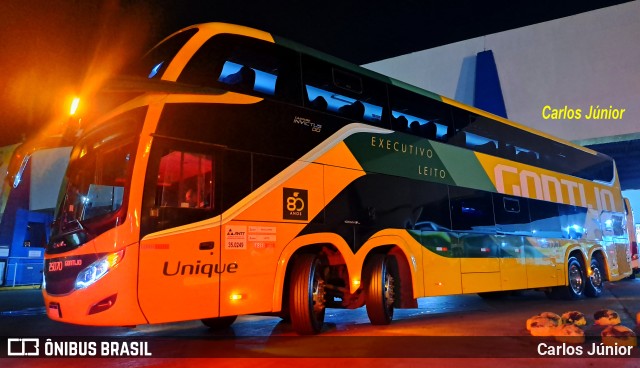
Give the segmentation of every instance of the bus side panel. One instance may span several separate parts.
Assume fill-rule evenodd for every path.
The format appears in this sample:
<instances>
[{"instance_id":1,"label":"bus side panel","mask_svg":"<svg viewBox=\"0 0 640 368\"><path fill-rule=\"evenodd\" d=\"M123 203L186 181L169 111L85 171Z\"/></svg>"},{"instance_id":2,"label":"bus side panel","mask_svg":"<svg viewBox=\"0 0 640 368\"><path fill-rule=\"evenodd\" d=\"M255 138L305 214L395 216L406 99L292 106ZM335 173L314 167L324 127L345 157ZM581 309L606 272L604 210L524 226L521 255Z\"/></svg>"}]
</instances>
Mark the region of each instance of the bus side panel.
<instances>
[{"instance_id":1,"label":"bus side panel","mask_svg":"<svg viewBox=\"0 0 640 368\"><path fill-rule=\"evenodd\" d=\"M138 294L141 308L150 323L159 323L217 317L219 313L219 295L220 273L230 273L239 266L232 261L225 263L220 263L220 229L217 221L208 220L180 227L147 236L140 242L139 290Z\"/></svg>"},{"instance_id":2,"label":"bus side panel","mask_svg":"<svg viewBox=\"0 0 640 368\"><path fill-rule=\"evenodd\" d=\"M500 290L500 272L489 272L485 273L475 272L473 273L466 273L461 275L463 288L463 294L471 293L488 292Z\"/></svg>"},{"instance_id":3,"label":"bus side panel","mask_svg":"<svg viewBox=\"0 0 640 368\"><path fill-rule=\"evenodd\" d=\"M461 259L440 256L427 249L423 248L423 262L422 267L424 275L425 296L450 295L462 293L462 282L460 268Z\"/></svg>"},{"instance_id":4,"label":"bus side panel","mask_svg":"<svg viewBox=\"0 0 640 368\"><path fill-rule=\"evenodd\" d=\"M500 259L501 290L518 290L527 289L526 262L523 256L522 258L504 258Z\"/></svg>"},{"instance_id":5,"label":"bus side panel","mask_svg":"<svg viewBox=\"0 0 640 368\"><path fill-rule=\"evenodd\" d=\"M544 238L537 238L527 237L527 242L524 247L525 255L527 284L528 288L547 287L563 285L565 279L559 277L563 272L565 266L564 253L559 242Z\"/></svg>"},{"instance_id":6,"label":"bus side panel","mask_svg":"<svg viewBox=\"0 0 640 368\"><path fill-rule=\"evenodd\" d=\"M222 263L231 267L221 274L220 305L220 316L227 316L257 313L275 312L273 302L273 297L276 287L280 287L280 283L276 284L276 273L280 256L285 245L300 232L304 225L287 223L239 221L231 221L222 226Z\"/></svg>"},{"instance_id":7,"label":"bus side panel","mask_svg":"<svg viewBox=\"0 0 640 368\"><path fill-rule=\"evenodd\" d=\"M277 186L269 187L263 186L261 190L268 190L268 194L256 193L259 197L254 202L248 198L240 202L238 210L233 208L223 215L222 240L222 263L227 264L237 264L236 269L222 273L221 288L221 316L255 313L272 312L276 270L278 266L278 260L285 246L293 240L307 223L323 211L325 205L323 179L323 165L312 164L305 166L291 178ZM223 216L232 216L235 211L242 211L232 219ZM303 165L301 161L293 165Z\"/></svg>"},{"instance_id":8,"label":"bus side panel","mask_svg":"<svg viewBox=\"0 0 640 368\"><path fill-rule=\"evenodd\" d=\"M629 246L629 239L625 228L625 222L623 214L605 211L600 214L600 221L602 233L602 239L606 252L606 256L609 267L609 277L610 281L616 281L626 277L632 273L631 264L631 256Z\"/></svg>"}]
</instances>

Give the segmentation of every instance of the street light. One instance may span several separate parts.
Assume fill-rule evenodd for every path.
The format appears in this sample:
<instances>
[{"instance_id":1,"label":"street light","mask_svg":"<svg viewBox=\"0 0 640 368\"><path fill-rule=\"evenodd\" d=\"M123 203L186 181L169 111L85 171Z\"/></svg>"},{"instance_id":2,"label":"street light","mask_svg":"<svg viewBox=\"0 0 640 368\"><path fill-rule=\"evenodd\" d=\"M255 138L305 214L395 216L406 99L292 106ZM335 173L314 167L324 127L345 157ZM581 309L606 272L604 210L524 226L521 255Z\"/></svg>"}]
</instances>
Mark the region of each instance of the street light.
<instances>
[{"instance_id":1,"label":"street light","mask_svg":"<svg viewBox=\"0 0 640 368\"><path fill-rule=\"evenodd\" d=\"M69 111L69 115L72 116L76 114L79 105L80 99L79 97L74 97L71 103L70 109Z\"/></svg>"}]
</instances>

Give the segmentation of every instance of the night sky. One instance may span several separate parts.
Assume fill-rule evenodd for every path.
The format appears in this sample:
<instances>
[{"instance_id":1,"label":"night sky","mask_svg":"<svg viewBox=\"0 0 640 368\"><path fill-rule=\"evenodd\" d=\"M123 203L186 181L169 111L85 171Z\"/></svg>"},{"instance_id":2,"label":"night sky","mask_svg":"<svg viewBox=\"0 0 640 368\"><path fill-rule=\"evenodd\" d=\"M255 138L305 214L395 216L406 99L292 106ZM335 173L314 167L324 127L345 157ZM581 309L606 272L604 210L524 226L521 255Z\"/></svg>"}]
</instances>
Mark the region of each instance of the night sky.
<instances>
[{"instance_id":1,"label":"night sky","mask_svg":"<svg viewBox=\"0 0 640 368\"><path fill-rule=\"evenodd\" d=\"M33 137L46 126L65 121L72 96L93 91L110 75L137 58L161 39L186 26L202 22L221 21L254 27L285 37L358 64L365 63L462 40L620 3L625 0L582 0L514 2L510 0L476 1L451 0L439 1L397 0L393 1L329 0L311 2L298 0L265 1L227 0L192 1L184 0L0 0L0 68L2 75L0 82L0 147Z\"/></svg>"}]
</instances>

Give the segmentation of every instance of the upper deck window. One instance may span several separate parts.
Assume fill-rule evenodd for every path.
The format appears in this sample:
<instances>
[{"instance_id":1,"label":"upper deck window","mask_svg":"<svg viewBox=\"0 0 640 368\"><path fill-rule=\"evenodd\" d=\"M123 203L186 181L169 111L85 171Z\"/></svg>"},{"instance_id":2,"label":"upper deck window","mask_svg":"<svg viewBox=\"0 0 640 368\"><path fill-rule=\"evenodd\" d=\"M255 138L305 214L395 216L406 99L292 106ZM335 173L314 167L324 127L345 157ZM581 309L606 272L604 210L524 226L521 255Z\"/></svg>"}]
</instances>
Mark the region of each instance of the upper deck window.
<instances>
[{"instance_id":1,"label":"upper deck window","mask_svg":"<svg viewBox=\"0 0 640 368\"><path fill-rule=\"evenodd\" d=\"M328 112L346 117L350 119L365 121L379 125L383 125L385 107L387 98L384 84L380 82L352 72L310 56L302 55L304 91L306 96L305 105L314 109Z\"/></svg>"},{"instance_id":2,"label":"upper deck window","mask_svg":"<svg viewBox=\"0 0 640 368\"><path fill-rule=\"evenodd\" d=\"M197 29L191 29L176 34L159 44L146 54L138 63L131 66L128 70L124 70L124 74L143 77L151 79L160 79L160 78L171 61L179 51L197 31Z\"/></svg>"},{"instance_id":3,"label":"upper deck window","mask_svg":"<svg viewBox=\"0 0 640 368\"><path fill-rule=\"evenodd\" d=\"M434 99L393 86L389 88L389 97L391 109L391 117L392 129L399 131L408 132L430 139L444 140L453 125L451 115L450 106Z\"/></svg>"},{"instance_id":4,"label":"upper deck window","mask_svg":"<svg viewBox=\"0 0 640 368\"><path fill-rule=\"evenodd\" d=\"M496 156L593 181L608 182L613 181L613 160L601 154L592 154L551 139L541 136L457 107L452 107L456 134L448 141L453 144Z\"/></svg>"},{"instance_id":5,"label":"upper deck window","mask_svg":"<svg viewBox=\"0 0 640 368\"><path fill-rule=\"evenodd\" d=\"M300 85L299 58L297 53L278 45L264 41L238 35L220 34L209 39L194 55L182 71L177 81L183 83L218 88L262 96L269 96L294 103L300 103Z\"/></svg>"}]
</instances>

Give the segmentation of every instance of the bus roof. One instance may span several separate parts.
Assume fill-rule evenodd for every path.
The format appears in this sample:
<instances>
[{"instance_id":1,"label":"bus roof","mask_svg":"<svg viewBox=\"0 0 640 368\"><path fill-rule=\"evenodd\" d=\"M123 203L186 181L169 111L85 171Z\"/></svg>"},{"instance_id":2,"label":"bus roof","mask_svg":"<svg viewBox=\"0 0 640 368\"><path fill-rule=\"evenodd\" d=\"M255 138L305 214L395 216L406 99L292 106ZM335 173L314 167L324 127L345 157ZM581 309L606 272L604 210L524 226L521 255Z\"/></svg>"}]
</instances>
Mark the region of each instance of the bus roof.
<instances>
[{"instance_id":1,"label":"bus roof","mask_svg":"<svg viewBox=\"0 0 640 368\"><path fill-rule=\"evenodd\" d=\"M374 79L389 85L395 86L429 98L443 102L483 116L506 125L552 140L572 148L580 150L593 155L598 155L613 160L608 156L590 149L530 127L463 103L413 85L379 73L355 64L288 39L249 27L220 22L213 22L193 25L176 32L167 38L184 31L195 28L209 32L213 35L221 33L235 34L270 41L298 52L318 58L349 71Z\"/></svg>"}]
</instances>

